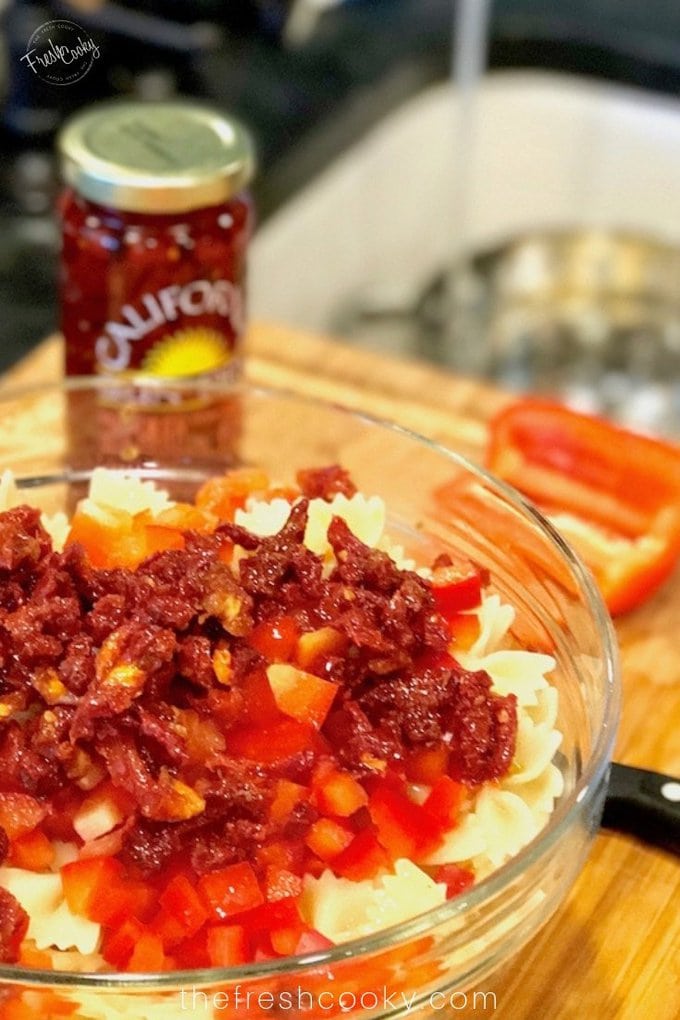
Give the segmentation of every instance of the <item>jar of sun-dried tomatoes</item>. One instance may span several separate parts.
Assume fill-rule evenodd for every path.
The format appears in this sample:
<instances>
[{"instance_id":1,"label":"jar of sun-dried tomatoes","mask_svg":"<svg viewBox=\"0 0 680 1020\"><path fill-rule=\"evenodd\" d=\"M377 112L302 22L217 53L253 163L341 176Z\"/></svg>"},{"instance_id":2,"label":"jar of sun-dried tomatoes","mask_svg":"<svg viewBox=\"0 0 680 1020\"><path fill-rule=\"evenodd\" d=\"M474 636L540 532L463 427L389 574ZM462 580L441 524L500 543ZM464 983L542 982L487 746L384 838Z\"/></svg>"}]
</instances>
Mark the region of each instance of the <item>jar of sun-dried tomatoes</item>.
<instances>
[{"instance_id":1,"label":"jar of sun-dried tomatoes","mask_svg":"<svg viewBox=\"0 0 680 1020\"><path fill-rule=\"evenodd\" d=\"M61 323L65 341L67 375L126 376L142 373L166 377L237 377L243 331L246 256L252 221L251 202L246 189L254 170L253 149L247 132L233 120L200 105L183 102L148 103L124 102L94 106L70 120L60 134L59 147L66 189L60 201L63 236L60 283Z\"/></svg>"}]
</instances>

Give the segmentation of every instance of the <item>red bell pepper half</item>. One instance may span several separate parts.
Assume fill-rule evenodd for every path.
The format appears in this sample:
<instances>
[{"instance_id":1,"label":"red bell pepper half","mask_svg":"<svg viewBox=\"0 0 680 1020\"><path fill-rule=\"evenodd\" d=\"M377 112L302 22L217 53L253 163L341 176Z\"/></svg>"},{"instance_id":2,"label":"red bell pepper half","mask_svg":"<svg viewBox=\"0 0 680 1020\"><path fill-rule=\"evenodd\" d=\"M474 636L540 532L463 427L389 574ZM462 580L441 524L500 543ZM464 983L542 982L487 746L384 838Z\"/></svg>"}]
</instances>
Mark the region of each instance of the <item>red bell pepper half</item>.
<instances>
[{"instance_id":1,"label":"red bell pepper half","mask_svg":"<svg viewBox=\"0 0 680 1020\"><path fill-rule=\"evenodd\" d=\"M557 516L557 526L572 541L593 572L612 615L627 612L648 599L671 574L680 556L680 449L668 443L631 432L600 419L584 415L543 399L524 399L505 408L491 421L487 465L491 471L537 503L549 516Z\"/></svg>"}]
</instances>

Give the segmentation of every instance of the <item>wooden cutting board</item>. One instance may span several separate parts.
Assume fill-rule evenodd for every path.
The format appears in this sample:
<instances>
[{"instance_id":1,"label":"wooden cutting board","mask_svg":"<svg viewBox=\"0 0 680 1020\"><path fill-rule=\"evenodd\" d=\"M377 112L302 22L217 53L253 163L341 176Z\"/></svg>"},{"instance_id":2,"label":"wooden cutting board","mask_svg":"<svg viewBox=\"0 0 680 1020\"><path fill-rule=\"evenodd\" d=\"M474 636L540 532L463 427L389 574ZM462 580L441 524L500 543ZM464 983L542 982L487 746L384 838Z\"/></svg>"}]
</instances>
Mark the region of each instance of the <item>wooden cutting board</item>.
<instances>
[{"instance_id":1,"label":"wooden cutting board","mask_svg":"<svg viewBox=\"0 0 680 1020\"><path fill-rule=\"evenodd\" d=\"M496 1020L678 1020L680 1016L680 868L676 857L624 835L602 832L597 838L590 859L562 909L504 971L477 989L487 997L468 995L469 1008L450 1010L442 1016L492 1017ZM393 359L274 325L253 325L248 342L247 374L252 381L297 390L397 421L480 461L483 455L488 417L511 397L475 381L462 379L426 364ZM623 666L624 704L616 752L617 760L680 776L680 570L655 599L617 623ZM32 382L61 375L61 344L53 337L5 376L2 385Z\"/></svg>"}]
</instances>

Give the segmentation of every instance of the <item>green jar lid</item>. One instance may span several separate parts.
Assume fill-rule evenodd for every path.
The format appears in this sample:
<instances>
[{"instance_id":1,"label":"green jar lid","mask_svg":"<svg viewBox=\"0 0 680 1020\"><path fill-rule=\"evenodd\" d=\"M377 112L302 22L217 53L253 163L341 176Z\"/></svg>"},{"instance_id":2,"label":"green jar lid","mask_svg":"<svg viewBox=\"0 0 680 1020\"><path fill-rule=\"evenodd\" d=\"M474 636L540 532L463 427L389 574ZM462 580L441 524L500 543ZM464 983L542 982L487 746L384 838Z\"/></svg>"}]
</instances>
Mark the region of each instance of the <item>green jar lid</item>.
<instances>
[{"instance_id":1,"label":"green jar lid","mask_svg":"<svg viewBox=\"0 0 680 1020\"><path fill-rule=\"evenodd\" d=\"M99 204L127 211L154 213L180 213L225 202L241 191L252 178L255 166L254 150L250 135L238 122L214 110L195 103L179 101L157 102L123 102L97 104L71 118L60 132L58 141L63 179L85 198Z\"/></svg>"}]
</instances>

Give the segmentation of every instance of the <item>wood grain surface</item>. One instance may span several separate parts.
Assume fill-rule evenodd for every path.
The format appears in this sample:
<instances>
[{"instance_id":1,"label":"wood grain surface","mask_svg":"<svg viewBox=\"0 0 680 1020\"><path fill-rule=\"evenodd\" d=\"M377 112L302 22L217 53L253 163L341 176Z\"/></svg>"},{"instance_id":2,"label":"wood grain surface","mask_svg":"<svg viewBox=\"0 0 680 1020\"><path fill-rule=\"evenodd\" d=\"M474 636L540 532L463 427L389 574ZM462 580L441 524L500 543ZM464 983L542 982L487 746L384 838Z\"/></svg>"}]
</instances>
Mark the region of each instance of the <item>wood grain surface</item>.
<instances>
[{"instance_id":1,"label":"wood grain surface","mask_svg":"<svg viewBox=\"0 0 680 1020\"><path fill-rule=\"evenodd\" d=\"M492 1017L496 1020L678 1020L680 1016L680 868L676 857L623 835L602 831L580 877L563 907L511 964L476 991L487 993L485 1007L481 996L468 995L468 1008L452 1008L442 1016ZM247 374L252 381L311 394L395 420L480 461L483 455L488 417L510 397L475 381L459 379L427 364L392 359L274 325L253 325L248 342ZM623 668L624 704L616 752L617 760L680 776L680 576L680 572L644 607L617 622ZM61 342L53 337L4 377L3 385L25 384L61 374Z\"/></svg>"}]
</instances>

